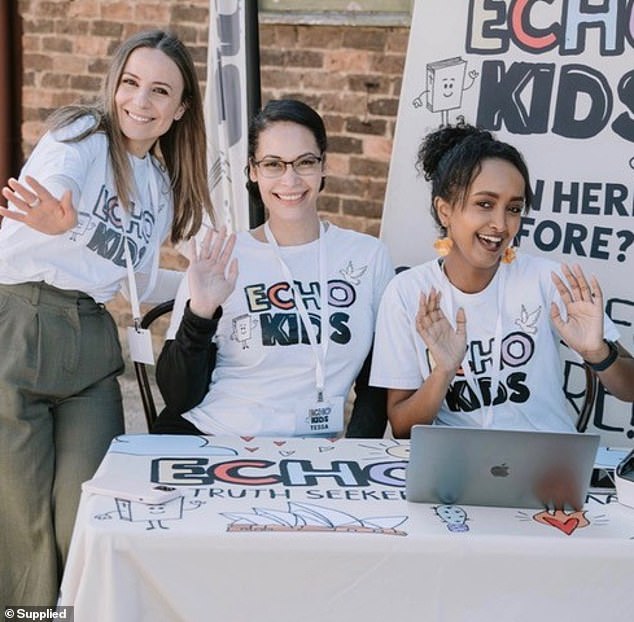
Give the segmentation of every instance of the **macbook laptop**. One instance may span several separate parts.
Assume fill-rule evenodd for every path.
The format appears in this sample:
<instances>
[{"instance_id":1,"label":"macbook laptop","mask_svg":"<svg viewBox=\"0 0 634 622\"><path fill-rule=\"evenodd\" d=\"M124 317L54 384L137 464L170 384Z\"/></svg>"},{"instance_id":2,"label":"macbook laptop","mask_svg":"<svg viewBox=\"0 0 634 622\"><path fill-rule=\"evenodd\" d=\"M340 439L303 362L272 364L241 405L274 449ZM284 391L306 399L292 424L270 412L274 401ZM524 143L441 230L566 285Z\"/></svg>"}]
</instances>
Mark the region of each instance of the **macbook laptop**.
<instances>
[{"instance_id":1,"label":"macbook laptop","mask_svg":"<svg viewBox=\"0 0 634 622\"><path fill-rule=\"evenodd\" d=\"M410 455L406 475L406 497L408 501L446 504L455 504L530 508L581 509L590 481L599 443L599 435L561 432L548 432L471 428L429 425L414 425L411 434Z\"/></svg>"}]
</instances>

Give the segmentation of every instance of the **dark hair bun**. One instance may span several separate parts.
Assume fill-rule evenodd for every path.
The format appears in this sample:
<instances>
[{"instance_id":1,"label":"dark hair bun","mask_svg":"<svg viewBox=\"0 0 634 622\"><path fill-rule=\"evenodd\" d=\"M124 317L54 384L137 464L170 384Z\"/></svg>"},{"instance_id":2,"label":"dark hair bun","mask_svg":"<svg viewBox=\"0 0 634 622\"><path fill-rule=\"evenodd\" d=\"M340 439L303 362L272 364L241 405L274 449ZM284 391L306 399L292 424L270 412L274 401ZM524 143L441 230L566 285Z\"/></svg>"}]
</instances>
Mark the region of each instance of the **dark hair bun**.
<instances>
[{"instance_id":1,"label":"dark hair bun","mask_svg":"<svg viewBox=\"0 0 634 622\"><path fill-rule=\"evenodd\" d=\"M493 138L490 132L478 128L463 121L453 125L445 125L427 135L422 142L418 150L417 165L419 172L423 172L426 180L431 180L437 172L441 159L456 146L475 137L479 140L492 140Z\"/></svg>"}]
</instances>

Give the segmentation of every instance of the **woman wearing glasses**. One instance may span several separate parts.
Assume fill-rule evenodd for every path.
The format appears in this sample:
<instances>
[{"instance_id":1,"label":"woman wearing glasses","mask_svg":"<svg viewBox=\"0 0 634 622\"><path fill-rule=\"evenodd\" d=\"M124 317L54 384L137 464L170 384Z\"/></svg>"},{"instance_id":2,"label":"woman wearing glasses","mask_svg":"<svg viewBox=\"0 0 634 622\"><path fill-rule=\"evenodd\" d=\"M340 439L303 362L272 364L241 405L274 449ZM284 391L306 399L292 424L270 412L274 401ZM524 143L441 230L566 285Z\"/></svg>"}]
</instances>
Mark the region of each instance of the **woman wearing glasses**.
<instances>
[{"instance_id":1,"label":"woman wearing glasses","mask_svg":"<svg viewBox=\"0 0 634 622\"><path fill-rule=\"evenodd\" d=\"M297 100L277 100L269 102L252 120L249 130L248 190L253 198L265 206L269 217L261 227L234 235L209 231L199 250L191 243L191 263L176 301L167 340L157 365L157 380L166 405L154 428L154 433L233 434L269 436L317 435L338 436L344 429L344 403L353 383L356 397L346 436L381 437L385 428L385 393L367 384L375 318L382 292L394 273L385 246L377 239L320 221L316 202L325 180L326 133L322 118L312 108Z\"/></svg>"}]
</instances>

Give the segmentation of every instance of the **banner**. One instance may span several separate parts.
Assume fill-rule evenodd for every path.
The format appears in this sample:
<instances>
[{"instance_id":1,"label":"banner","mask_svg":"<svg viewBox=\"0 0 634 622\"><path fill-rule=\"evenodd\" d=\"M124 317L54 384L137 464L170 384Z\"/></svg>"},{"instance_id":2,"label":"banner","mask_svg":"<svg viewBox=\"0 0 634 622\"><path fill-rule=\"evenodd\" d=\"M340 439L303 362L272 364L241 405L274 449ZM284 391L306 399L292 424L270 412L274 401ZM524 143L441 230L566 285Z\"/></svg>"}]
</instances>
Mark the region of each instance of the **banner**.
<instances>
[{"instance_id":1,"label":"banner","mask_svg":"<svg viewBox=\"0 0 634 622\"><path fill-rule=\"evenodd\" d=\"M249 207L244 169L247 161L247 129L248 125L246 71L245 13L244 0L209 0L209 37L205 102L205 110L207 138L208 180L215 213L216 225L226 225L230 232L249 229Z\"/></svg>"},{"instance_id":2,"label":"banner","mask_svg":"<svg viewBox=\"0 0 634 622\"><path fill-rule=\"evenodd\" d=\"M493 131L497 137L518 147L527 160L535 194L534 206L524 219L517 241L523 252L548 256L553 260L580 264L587 274L596 274L603 288L607 312L620 330L622 344L633 353L634 291L634 229L634 0L467 0L460 2L441 0L415 0L381 230L396 266L411 266L434 258L433 242L438 234L430 213L431 203L428 183L415 170L417 150L424 135L442 124L454 123L460 118ZM632 405L617 401L600 387L590 429L598 430L607 441L624 447L634 444L634 411ZM580 394L571 388L569 397Z\"/></svg>"}]
</instances>

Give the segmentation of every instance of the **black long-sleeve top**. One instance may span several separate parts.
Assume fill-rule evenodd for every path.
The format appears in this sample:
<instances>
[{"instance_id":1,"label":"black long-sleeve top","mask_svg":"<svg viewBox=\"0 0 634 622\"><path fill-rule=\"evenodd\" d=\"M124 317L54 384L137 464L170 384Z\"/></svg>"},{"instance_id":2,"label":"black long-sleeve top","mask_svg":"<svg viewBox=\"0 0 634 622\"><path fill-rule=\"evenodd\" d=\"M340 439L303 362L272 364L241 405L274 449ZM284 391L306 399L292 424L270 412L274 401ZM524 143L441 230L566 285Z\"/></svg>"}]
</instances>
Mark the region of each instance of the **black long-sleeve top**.
<instances>
[{"instance_id":1,"label":"black long-sleeve top","mask_svg":"<svg viewBox=\"0 0 634 622\"><path fill-rule=\"evenodd\" d=\"M160 414L152 433L197 433L196 428L179 416L198 405L207 393L217 358L217 347L213 340L222 312L220 307L212 319L202 318L192 313L187 302L182 320L174 340L167 340L159 356L156 369L157 383L165 404L165 410ZM369 386L371 355L370 351L354 383L355 401L345 436L351 438L381 438L384 434L387 421L386 389Z\"/></svg>"}]
</instances>

